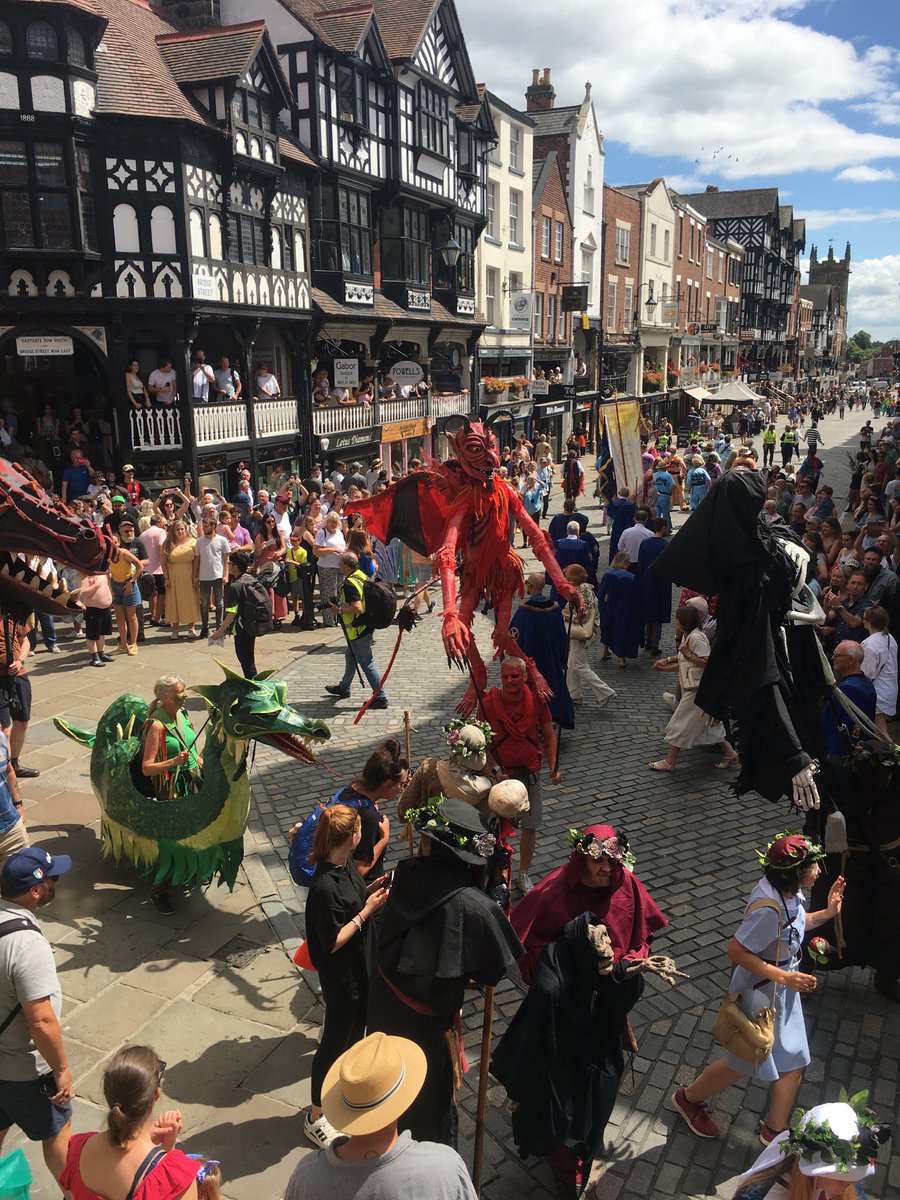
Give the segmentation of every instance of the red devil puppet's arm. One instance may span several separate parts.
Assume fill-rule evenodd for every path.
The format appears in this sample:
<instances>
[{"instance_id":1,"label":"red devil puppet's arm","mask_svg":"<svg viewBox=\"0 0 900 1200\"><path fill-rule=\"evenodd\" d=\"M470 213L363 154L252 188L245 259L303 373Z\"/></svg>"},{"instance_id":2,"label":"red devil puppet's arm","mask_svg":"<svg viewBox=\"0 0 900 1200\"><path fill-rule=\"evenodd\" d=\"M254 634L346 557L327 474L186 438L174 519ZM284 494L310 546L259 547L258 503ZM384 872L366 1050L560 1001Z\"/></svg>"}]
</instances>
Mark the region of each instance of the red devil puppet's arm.
<instances>
[{"instance_id":1,"label":"red devil puppet's arm","mask_svg":"<svg viewBox=\"0 0 900 1200\"><path fill-rule=\"evenodd\" d=\"M511 493L510 507L515 518L528 540L534 553L547 572L560 595L568 602L573 602L579 615L583 613L584 605L578 588L565 578L554 555L551 544L544 533L526 510L517 491Z\"/></svg>"},{"instance_id":2,"label":"red devil puppet's arm","mask_svg":"<svg viewBox=\"0 0 900 1200\"><path fill-rule=\"evenodd\" d=\"M447 656L464 664L470 641L470 631L460 618L456 590L456 563L460 534L469 514L462 506L453 513L446 527L444 541L435 555L434 565L440 577L443 605L442 637Z\"/></svg>"}]
</instances>

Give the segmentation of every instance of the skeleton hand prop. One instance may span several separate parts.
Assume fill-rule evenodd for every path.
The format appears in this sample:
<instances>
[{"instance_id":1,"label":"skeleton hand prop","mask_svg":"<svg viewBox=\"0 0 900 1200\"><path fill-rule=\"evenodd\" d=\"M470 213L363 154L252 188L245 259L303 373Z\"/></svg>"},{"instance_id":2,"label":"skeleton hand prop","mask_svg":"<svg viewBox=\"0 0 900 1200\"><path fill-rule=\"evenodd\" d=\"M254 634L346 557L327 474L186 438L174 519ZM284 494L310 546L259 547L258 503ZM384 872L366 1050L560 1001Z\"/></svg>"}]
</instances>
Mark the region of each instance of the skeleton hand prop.
<instances>
[{"instance_id":1,"label":"skeleton hand prop","mask_svg":"<svg viewBox=\"0 0 900 1200\"><path fill-rule=\"evenodd\" d=\"M814 780L817 768L815 764L811 764L797 773L792 780L792 799L794 804L803 811L817 811L820 806L820 798Z\"/></svg>"},{"instance_id":2,"label":"skeleton hand prop","mask_svg":"<svg viewBox=\"0 0 900 1200\"><path fill-rule=\"evenodd\" d=\"M690 978L687 974L677 970L676 964L672 958L666 955L653 955L648 958L636 960L628 964L626 968L626 974L649 973L657 975L673 987L677 978Z\"/></svg>"}]
</instances>

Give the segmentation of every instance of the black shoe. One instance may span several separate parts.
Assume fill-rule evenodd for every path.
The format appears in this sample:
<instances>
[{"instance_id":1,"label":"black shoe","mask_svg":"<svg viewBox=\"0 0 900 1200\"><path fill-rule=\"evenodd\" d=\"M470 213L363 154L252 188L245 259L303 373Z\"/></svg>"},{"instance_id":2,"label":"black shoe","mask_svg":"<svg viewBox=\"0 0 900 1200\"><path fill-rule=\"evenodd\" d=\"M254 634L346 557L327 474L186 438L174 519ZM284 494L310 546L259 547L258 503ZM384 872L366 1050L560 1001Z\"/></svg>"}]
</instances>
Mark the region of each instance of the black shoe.
<instances>
[{"instance_id":1,"label":"black shoe","mask_svg":"<svg viewBox=\"0 0 900 1200\"><path fill-rule=\"evenodd\" d=\"M18 759L11 760L17 779L23 779L36 778L40 776L41 772L37 769L20 766Z\"/></svg>"},{"instance_id":2,"label":"black shoe","mask_svg":"<svg viewBox=\"0 0 900 1200\"><path fill-rule=\"evenodd\" d=\"M170 916L174 915L175 909L168 893L164 892L155 892L150 894L150 899L156 911L159 915Z\"/></svg>"},{"instance_id":3,"label":"black shoe","mask_svg":"<svg viewBox=\"0 0 900 1200\"><path fill-rule=\"evenodd\" d=\"M105 653L106 652L100 652L98 656L100 660L104 663L114 662L114 657Z\"/></svg>"},{"instance_id":4,"label":"black shoe","mask_svg":"<svg viewBox=\"0 0 900 1200\"><path fill-rule=\"evenodd\" d=\"M371 702L370 708L375 709L385 709L388 707L389 703L386 697L377 697Z\"/></svg>"},{"instance_id":5,"label":"black shoe","mask_svg":"<svg viewBox=\"0 0 900 1200\"><path fill-rule=\"evenodd\" d=\"M293 620L291 623L292 627L297 627L301 626L301 619L299 613L295 615Z\"/></svg>"},{"instance_id":6,"label":"black shoe","mask_svg":"<svg viewBox=\"0 0 900 1200\"><path fill-rule=\"evenodd\" d=\"M199 634L199 638L204 639L208 639L209 635L208 627L206 628L201 627L200 633Z\"/></svg>"},{"instance_id":7,"label":"black shoe","mask_svg":"<svg viewBox=\"0 0 900 1200\"><path fill-rule=\"evenodd\" d=\"M96 667L104 667L105 665L104 661L100 657L99 655L94 655L91 659L89 665Z\"/></svg>"},{"instance_id":8,"label":"black shoe","mask_svg":"<svg viewBox=\"0 0 900 1200\"><path fill-rule=\"evenodd\" d=\"M326 685L324 690L330 695L341 698L348 698L351 692L343 690L339 685Z\"/></svg>"},{"instance_id":9,"label":"black shoe","mask_svg":"<svg viewBox=\"0 0 900 1200\"><path fill-rule=\"evenodd\" d=\"M300 627L301 631L313 631L322 627L320 622L314 621L310 623L303 623Z\"/></svg>"}]
</instances>

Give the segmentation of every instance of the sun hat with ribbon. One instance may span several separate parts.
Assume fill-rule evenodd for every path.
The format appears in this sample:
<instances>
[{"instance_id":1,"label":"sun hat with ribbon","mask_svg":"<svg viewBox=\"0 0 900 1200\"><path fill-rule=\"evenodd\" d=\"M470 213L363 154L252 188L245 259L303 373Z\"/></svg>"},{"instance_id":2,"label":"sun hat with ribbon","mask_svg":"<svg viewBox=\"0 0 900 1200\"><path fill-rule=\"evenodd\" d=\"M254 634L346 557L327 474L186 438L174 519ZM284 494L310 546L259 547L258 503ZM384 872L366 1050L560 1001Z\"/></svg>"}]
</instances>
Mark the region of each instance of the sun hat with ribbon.
<instances>
[{"instance_id":1,"label":"sun hat with ribbon","mask_svg":"<svg viewBox=\"0 0 900 1200\"><path fill-rule=\"evenodd\" d=\"M370 1134L388 1127L406 1111L417 1097L426 1077L427 1065L424 1052L418 1045L408 1039L376 1032L359 1041L338 1058L326 1075L322 1090L322 1109L330 1124L349 1136Z\"/></svg>"}]
</instances>

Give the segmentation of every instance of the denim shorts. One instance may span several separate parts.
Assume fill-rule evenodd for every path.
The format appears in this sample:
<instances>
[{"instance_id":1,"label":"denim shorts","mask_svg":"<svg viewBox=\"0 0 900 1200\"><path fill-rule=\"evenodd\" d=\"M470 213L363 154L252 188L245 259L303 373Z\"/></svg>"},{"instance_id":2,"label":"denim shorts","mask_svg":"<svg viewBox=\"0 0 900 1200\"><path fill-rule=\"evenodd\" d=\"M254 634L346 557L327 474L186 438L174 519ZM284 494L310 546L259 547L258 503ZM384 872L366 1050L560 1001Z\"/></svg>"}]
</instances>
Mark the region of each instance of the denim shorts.
<instances>
[{"instance_id":1,"label":"denim shorts","mask_svg":"<svg viewBox=\"0 0 900 1200\"><path fill-rule=\"evenodd\" d=\"M114 606L129 607L140 607L142 599L137 580L130 580L123 582L112 581L111 586Z\"/></svg>"}]
</instances>

